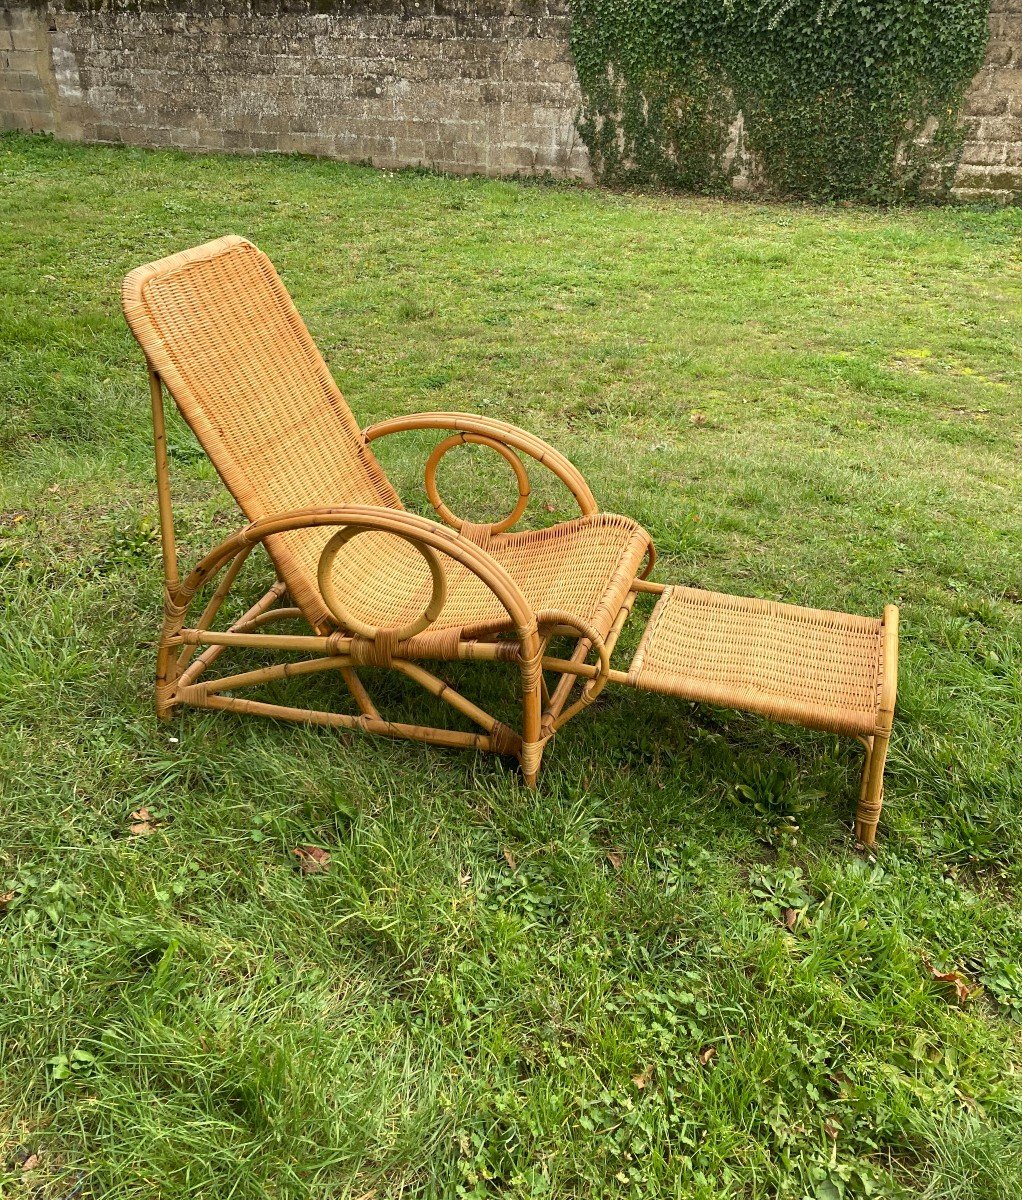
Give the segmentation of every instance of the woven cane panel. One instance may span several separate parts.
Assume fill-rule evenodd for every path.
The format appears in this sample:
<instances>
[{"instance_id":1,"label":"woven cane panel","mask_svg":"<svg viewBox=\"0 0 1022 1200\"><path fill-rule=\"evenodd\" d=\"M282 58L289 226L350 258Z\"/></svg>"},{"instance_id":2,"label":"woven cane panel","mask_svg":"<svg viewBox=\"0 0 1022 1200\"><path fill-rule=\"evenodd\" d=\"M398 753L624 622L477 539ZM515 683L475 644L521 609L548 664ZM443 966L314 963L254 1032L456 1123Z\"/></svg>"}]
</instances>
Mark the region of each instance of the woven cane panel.
<instances>
[{"instance_id":1,"label":"woven cane panel","mask_svg":"<svg viewBox=\"0 0 1022 1200\"><path fill-rule=\"evenodd\" d=\"M684 698L744 710L837 733L871 735L876 728L883 650L882 623L878 620L675 586L664 593L643 636L628 674L638 687Z\"/></svg>"},{"instance_id":2,"label":"woven cane panel","mask_svg":"<svg viewBox=\"0 0 1022 1200\"><path fill-rule=\"evenodd\" d=\"M359 429L267 256L246 241L232 238L156 263L141 289L141 303L149 329L133 327L222 478L250 519L307 507L358 503L400 508L400 501L362 440ZM294 557L309 560L301 546L307 535L286 532L267 542L296 599L303 604L319 602L309 576L296 579Z\"/></svg>"},{"instance_id":3,"label":"woven cane panel","mask_svg":"<svg viewBox=\"0 0 1022 1200\"><path fill-rule=\"evenodd\" d=\"M562 609L593 623L603 635L609 631L645 554L648 538L635 522L625 517L603 514L573 520L544 530L509 534L493 538L486 548L517 584L533 611L549 608ZM415 549L395 536L370 532L354 539L339 553L333 574L339 591L353 615L379 627L394 628L408 622L424 610L431 594L431 581L423 559ZM470 570L441 554L448 585L448 600L430 633L461 627L476 632L494 632L510 628L507 614L489 588ZM299 552L310 571L315 571L319 548L332 531L312 530Z\"/></svg>"}]
</instances>

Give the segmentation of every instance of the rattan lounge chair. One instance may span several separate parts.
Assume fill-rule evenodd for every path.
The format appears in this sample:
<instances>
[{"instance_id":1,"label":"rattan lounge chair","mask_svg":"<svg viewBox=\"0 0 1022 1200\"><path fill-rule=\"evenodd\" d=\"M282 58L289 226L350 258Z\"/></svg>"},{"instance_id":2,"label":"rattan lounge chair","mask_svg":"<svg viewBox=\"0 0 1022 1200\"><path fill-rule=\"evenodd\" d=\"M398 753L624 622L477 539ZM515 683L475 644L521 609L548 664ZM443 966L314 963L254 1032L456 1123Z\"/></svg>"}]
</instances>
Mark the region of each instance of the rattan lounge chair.
<instances>
[{"instance_id":1,"label":"rattan lounge chair","mask_svg":"<svg viewBox=\"0 0 1022 1200\"><path fill-rule=\"evenodd\" d=\"M165 581L165 618L158 651L156 702L160 717L181 705L271 716L514 756L531 786L550 738L612 683L735 708L861 739L867 751L855 828L863 843L873 841L882 802L882 781L896 691L898 610L889 605L877 620L650 582L655 551L648 533L628 517L602 513L583 477L564 456L532 435L493 418L442 412L402 416L360 429L269 259L248 241L232 235L134 270L123 282L123 310L149 366ZM175 544L162 394L165 386L249 521L181 579ZM488 526L461 520L439 498L435 473L442 455L465 442L487 447L506 459L518 485L511 515ZM406 512L369 446L384 435L423 429L447 432L425 464L425 486L439 521ZM441 698L481 731L426 727L387 720L378 712L359 672L363 668L390 668ZM520 674L521 722L512 729L448 685L422 663L456 660L498 662ZM355 713L295 708L237 694L268 681L319 671L337 671L352 695ZM530 484L523 456L553 472L573 494L581 516L540 530L512 532L529 502ZM266 548L277 578L263 597L223 631L212 625L246 558L256 545ZM636 653L627 669L612 669L610 654L640 592L660 594ZM231 646L307 656L217 678L206 670ZM309 629L300 635L266 632L271 621L299 618ZM551 638L571 638L563 657L551 656ZM197 616L188 617L201 593L208 598Z\"/></svg>"}]
</instances>

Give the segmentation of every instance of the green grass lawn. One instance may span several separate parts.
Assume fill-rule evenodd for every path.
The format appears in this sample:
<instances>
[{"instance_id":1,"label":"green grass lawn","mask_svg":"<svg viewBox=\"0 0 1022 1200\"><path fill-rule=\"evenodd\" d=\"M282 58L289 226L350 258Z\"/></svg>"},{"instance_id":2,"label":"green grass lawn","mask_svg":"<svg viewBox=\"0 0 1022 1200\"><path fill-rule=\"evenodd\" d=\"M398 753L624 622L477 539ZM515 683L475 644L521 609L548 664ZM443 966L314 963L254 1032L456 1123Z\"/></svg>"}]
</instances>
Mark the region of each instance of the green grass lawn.
<instances>
[{"instance_id":1,"label":"green grass lawn","mask_svg":"<svg viewBox=\"0 0 1022 1200\"><path fill-rule=\"evenodd\" d=\"M82 148L11 135L0 141L0 1196L6 1197L816 1197L1010 1198L1022 1190L1022 830L1021 210L817 208L640 196L366 169L291 158L227 158ZM161 600L147 388L140 353L119 315L119 279L132 267L229 231L248 235L272 256L360 420L446 407L503 416L558 444L586 473L603 508L635 515L659 543L658 579L874 615L890 600L902 605L903 673L877 851L857 852L848 833L861 755L856 743L614 688L555 739L535 794L500 760L192 710L158 726L150 697ZM169 435L185 563L242 523L182 423ZM458 471L451 455L442 482L453 506L481 520L503 515L506 467L480 457ZM419 480L428 439L384 442L380 455L412 506L426 512ZM393 681L371 679L389 712L432 713ZM330 850L327 873L298 874L290 850L304 842ZM330 703L329 683L289 681L285 694ZM536 519L570 515L569 496L548 488ZM497 700L504 681L476 670L473 694ZM932 974L953 971L968 981L965 998ZM132 813L146 807L153 832L132 836Z\"/></svg>"}]
</instances>

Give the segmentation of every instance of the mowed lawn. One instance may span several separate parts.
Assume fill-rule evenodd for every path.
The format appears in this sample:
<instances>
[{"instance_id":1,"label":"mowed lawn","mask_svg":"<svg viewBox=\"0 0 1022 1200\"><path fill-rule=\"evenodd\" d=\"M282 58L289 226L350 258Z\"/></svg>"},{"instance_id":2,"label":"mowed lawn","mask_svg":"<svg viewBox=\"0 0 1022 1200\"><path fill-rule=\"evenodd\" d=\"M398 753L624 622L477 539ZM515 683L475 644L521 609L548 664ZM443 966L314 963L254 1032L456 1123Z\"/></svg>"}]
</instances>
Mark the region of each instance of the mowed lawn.
<instances>
[{"instance_id":1,"label":"mowed lawn","mask_svg":"<svg viewBox=\"0 0 1022 1200\"><path fill-rule=\"evenodd\" d=\"M369 169L291 158L187 157L3 137L0 152L0 1197L793 1197L1017 1198L1022 1185L1022 687L1022 212L951 208L879 211L640 196ZM879 844L865 853L849 834L861 755L857 743L612 687L549 747L539 789L531 794L502 760L193 710L156 723L151 689L161 598L147 387L140 353L119 315L119 280L131 267L231 231L249 236L272 256L360 421L423 409L461 409L508 418L566 450L605 507L640 519L661 548L657 579L875 615L890 600L902 605L902 680ZM169 435L185 564L242 522L180 420ZM444 461L442 488L453 508L489 520L509 509L507 467L466 450ZM420 477L430 438L382 443L380 455L412 507L427 512ZM386 713L441 715L395 681L366 673ZM462 669L463 689L495 705L511 691L501 672ZM337 684L321 678L280 688L294 702L345 703ZM530 520L570 516L570 496L543 483ZM291 851L306 843L331 853L326 873L298 873ZM270 578L264 561L246 583L256 595Z\"/></svg>"}]
</instances>

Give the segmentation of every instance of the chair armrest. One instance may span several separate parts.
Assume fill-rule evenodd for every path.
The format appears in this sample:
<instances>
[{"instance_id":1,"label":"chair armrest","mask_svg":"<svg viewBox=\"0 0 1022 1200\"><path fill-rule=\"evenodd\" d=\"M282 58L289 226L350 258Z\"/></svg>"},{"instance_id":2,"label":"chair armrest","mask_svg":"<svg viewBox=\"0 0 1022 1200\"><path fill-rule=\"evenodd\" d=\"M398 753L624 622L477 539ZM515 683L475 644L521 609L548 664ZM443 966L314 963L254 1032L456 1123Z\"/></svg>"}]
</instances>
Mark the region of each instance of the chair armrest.
<instances>
[{"instance_id":1,"label":"chair armrest","mask_svg":"<svg viewBox=\"0 0 1022 1200\"><path fill-rule=\"evenodd\" d=\"M538 650L530 644L536 638L536 616L516 583L487 551L438 522L402 510L366 505L311 508L261 518L242 528L205 556L168 598L168 617L180 628L183 615L200 589L226 566L269 537L296 529L335 526L338 531L327 544L320 559L320 583L324 599L341 626L368 637L407 638L423 630L439 616L446 594L444 574L436 552L454 559L478 576L503 605L523 644L523 652L534 658ZM392 533L415 545L423 554L434 578L433 596L414 632L410 630L379 630L360 622L352 622L330 585L324 590L323 581L344 541L365 529Z\"/></svg>"},{"instance_id":2,"label":"chair armrest","mask_svg":"<svg viewBox=\"0 0 1022 1200\"><path fill-rule=\"evenodd\" d=\"M543 465L562 481L575 498L583 516L599 512L597 503L583 475L564 455L536 436L510 424L493 418L463 413L441 412L427 412L396 417L379 422L365 430L363 435L367 443L382 437L401 432L427 429L450 430L460 436L450 439L437 448L427 467L427 490L438 512L447 523L459 528L463 526L437 498L432 483L432 473L441 454L457 441L476 441L501 451L502 446L519 451ZM500 531L517 521L528 495L527 487L523 492L520 479L520 505L511 519L484 528Z\"/></svg>"}]
</instances>

